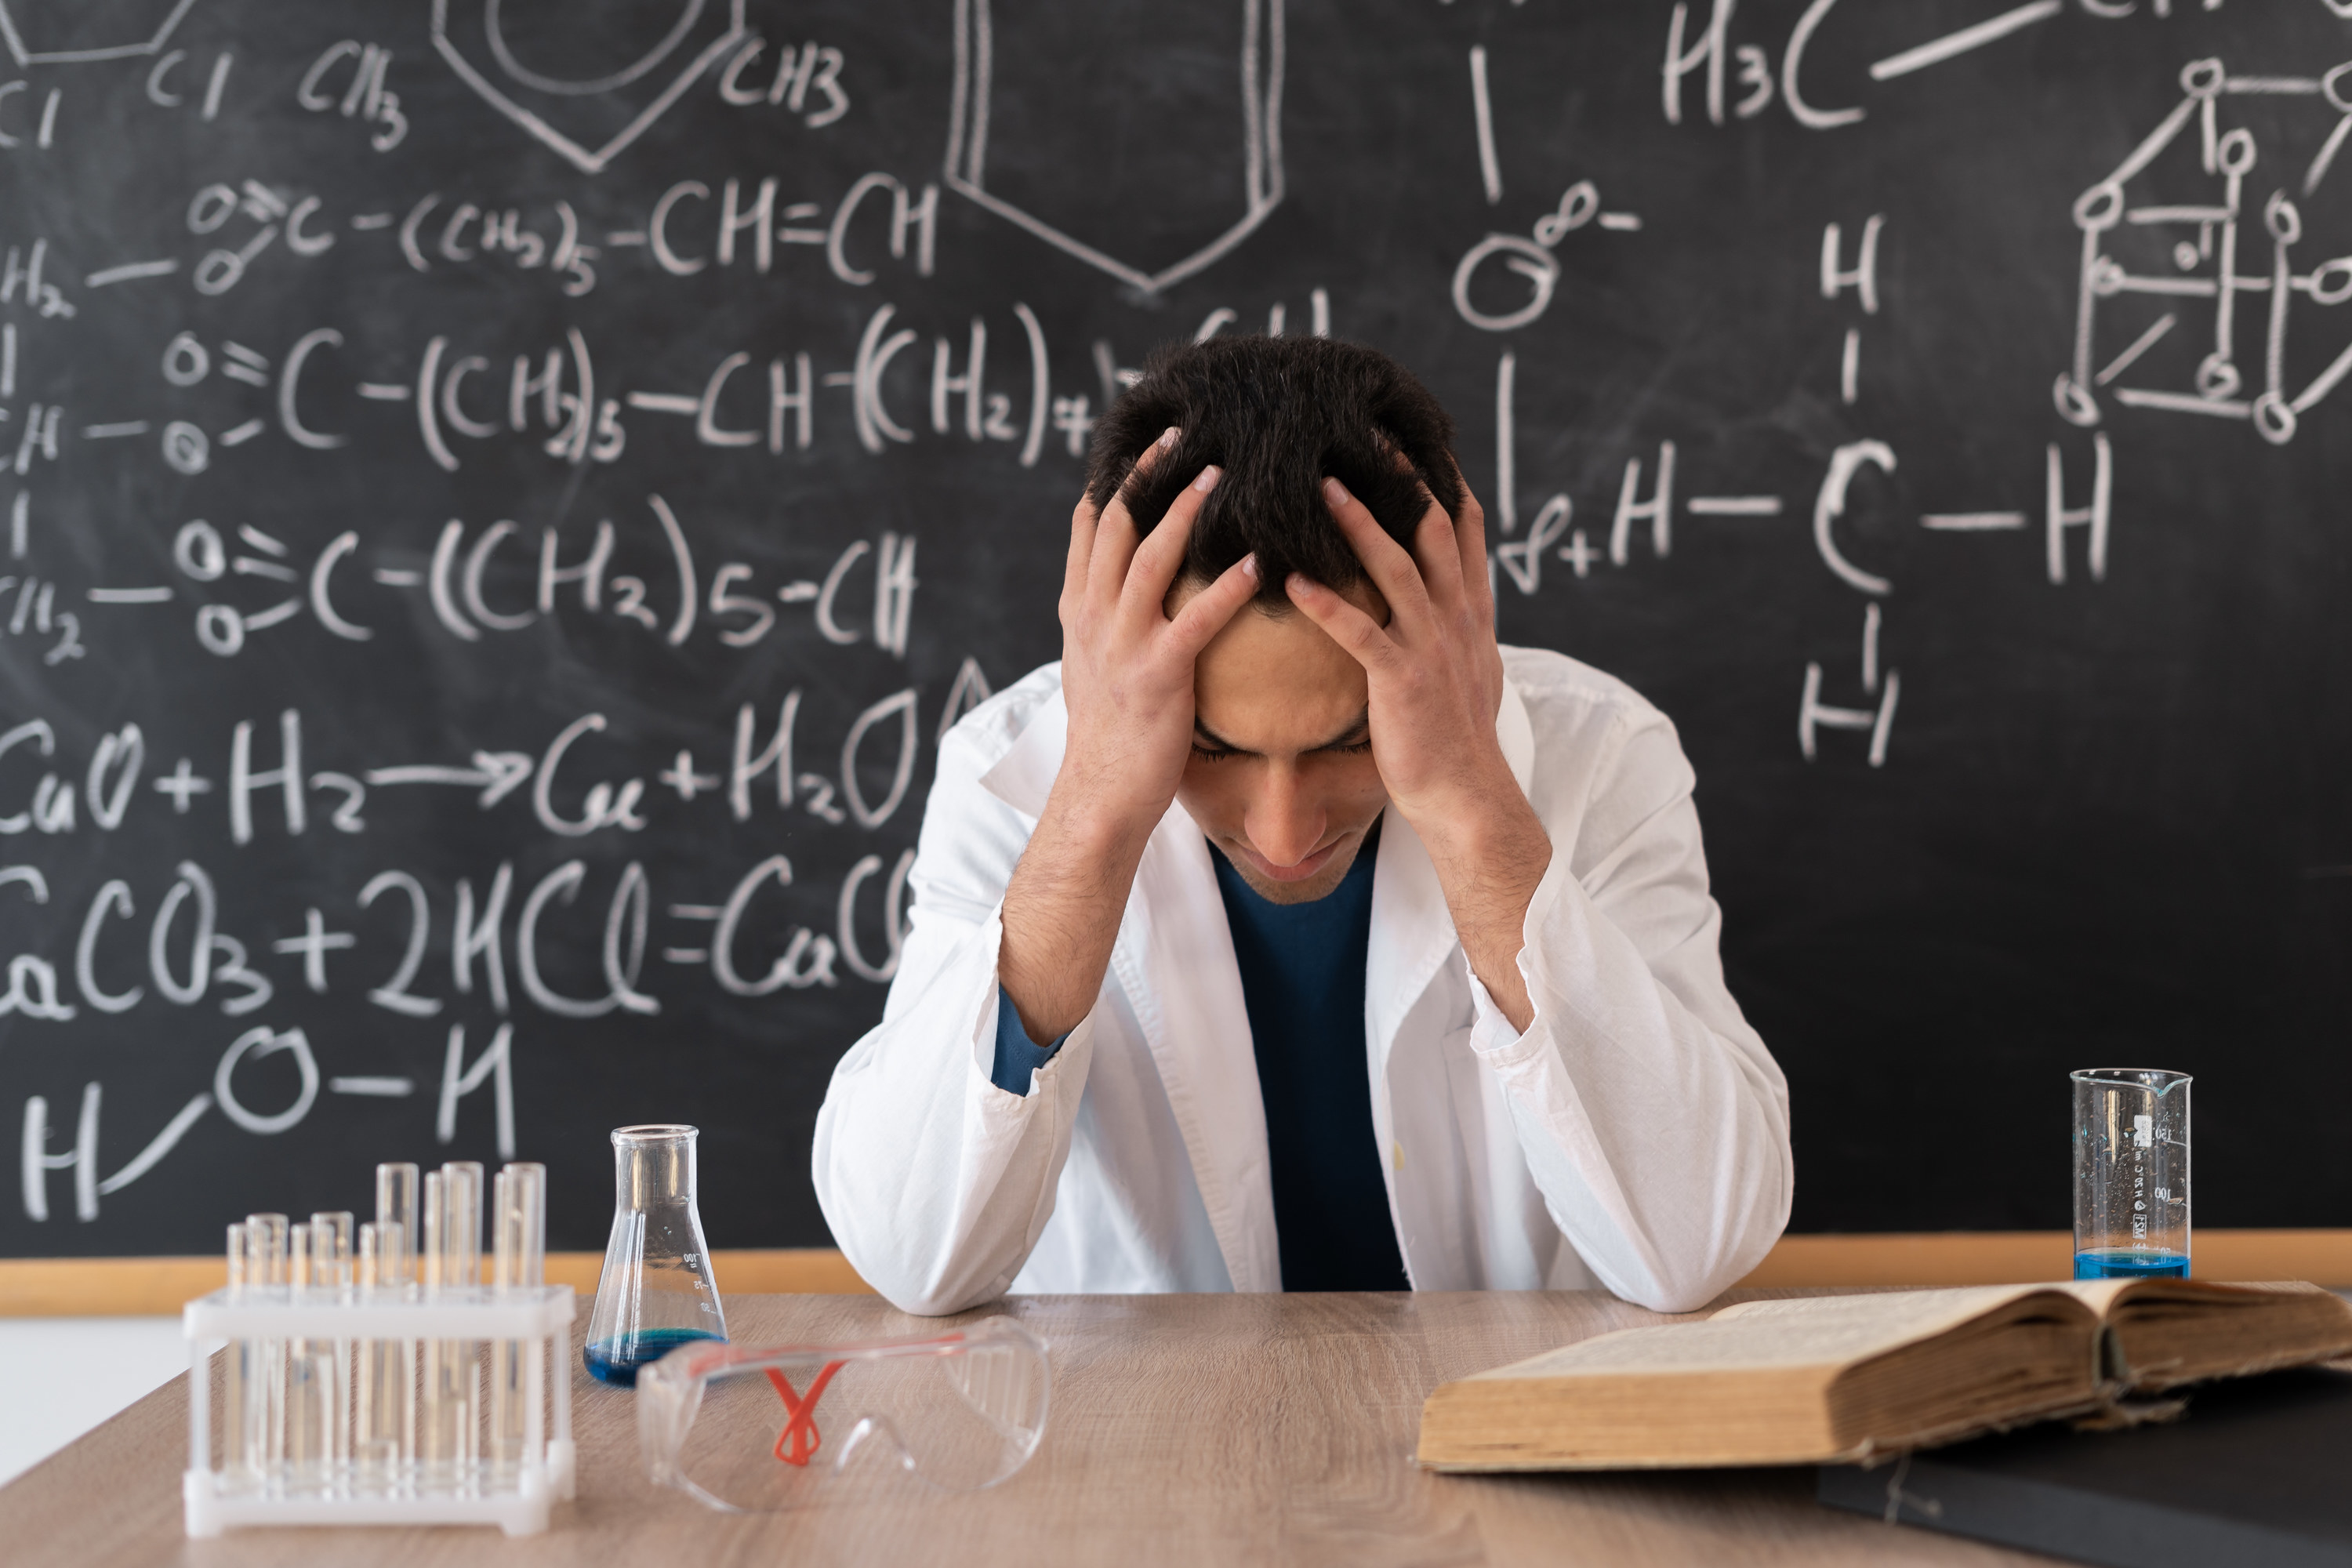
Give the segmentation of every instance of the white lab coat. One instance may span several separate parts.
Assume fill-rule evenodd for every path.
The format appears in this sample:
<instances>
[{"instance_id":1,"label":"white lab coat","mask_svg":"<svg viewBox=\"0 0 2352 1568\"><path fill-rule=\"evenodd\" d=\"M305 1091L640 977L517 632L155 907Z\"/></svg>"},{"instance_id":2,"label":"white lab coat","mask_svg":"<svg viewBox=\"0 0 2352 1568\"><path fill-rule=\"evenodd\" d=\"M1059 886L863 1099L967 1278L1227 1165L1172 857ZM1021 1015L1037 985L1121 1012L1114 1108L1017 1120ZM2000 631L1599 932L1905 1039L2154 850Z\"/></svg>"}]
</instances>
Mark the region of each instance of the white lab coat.
<instances>
[{"instance_id":1,"label":"white lab coat","mask_svg":"<svg viewBox=\"0 0 2352 1568\"><path fill-rule=\"evenodd\" d=\"M1550 837L1554 855L1528 910L1518 963L1536 1012L1528 1031L1515 1031L1469 970L1425 847L1391 806L1376 851L1364 1022L1373 1125L1402 1260L1415 1289L1605 1288L1647 1308L1678 1311L1703 1304L1758 1264L1784 1227L1793 1186L1785 1079L1725 988L1689 767L1668 720L1622 682L1557 653L1507 647L1498 732L1505 756ZM814 1187L837 1244L864 1278L903 1310L947 1314L1005 1292L1270 1291L1282 1289L1265 1121L1236 960L1204 835L1173 805L1145 848L1097 1005L1022 1097L992 1084L1002 897L1055 781L1067 734L1058 665L1047 665L973 710L945 737L910 878L913 918L882 1020L838 1064L816 1124Z\"/></svg>"}]
</instances>

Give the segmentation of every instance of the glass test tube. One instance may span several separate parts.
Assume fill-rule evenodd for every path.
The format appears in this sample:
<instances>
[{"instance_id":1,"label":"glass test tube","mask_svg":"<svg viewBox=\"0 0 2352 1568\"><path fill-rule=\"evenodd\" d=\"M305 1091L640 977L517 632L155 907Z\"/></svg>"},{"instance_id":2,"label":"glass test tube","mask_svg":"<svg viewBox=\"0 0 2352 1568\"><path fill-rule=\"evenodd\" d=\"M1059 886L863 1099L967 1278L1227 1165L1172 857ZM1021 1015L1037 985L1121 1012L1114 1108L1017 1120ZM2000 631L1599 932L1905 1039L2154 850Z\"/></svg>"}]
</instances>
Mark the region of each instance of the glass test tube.
<instances>
[{"instance_id":1,"label":"glass test tube","mask_svg":"<svg viewBox=\"0 0 2352 1568\"><path fill-rule=\"evenodd\" d=\"M444 1246L448 1249L446 1270L458 1288L468 1289L479 1284L484 1198L484 1166L478 1162L446 1162L441 1168L449 1222L444 1232ZM472 1464L479 1458L482 1405L481 1346L474 1341L452 1341L443 1363L446 1419L449 1420L455 1442L453 1455L464 1479L470 1482Z\"/></svg>"},{"instance_id":2,"label":"glass test tube","mask_svg":"<svg viewBox=\"0 0 2352 1568\"><path fill-rule=\"evenodd\" d=\"M446 1343L428 1340L421 1344L422 1381L417 1411L417 1456L420 1481L428 1488L446 1485L446 1473L450 1461L443 1413L441 1364ZM446 1284L443 1240L447 1227L444 1177L438 1171L424 1175L419 1213L423 1227L417 1257L420 1280L427 1296L437 1295Z\"/></svg>"},{"instance_id":3,"label":"glass test tube","mask_svg":"<svg viewBox=\"0 0 2352 1568\"><path fill-rule=\"evenodd\" d=\"M344 1300L353 1282L353 1216L349 1211L315 1212L310 1219L313 1234L314 1283L333 1288ZM332 1353L333 1376L327 1458L339 1478L347 1472L351 1458L351 1416L354 1372L352 1342L345 1337L331 1341L312 1341L312 1349L326 1349ZM330 1271L332 1278L318 1277L322 1268Z\"/></svg>"},{"instance_id":4,"label":"glass test tube","mask_svg":"<svg viewBox=\"0 0 2352 1568\"><path fill-rule=\"evenodd\" d=\"M223 1352L223 1396L220 1404L222 1437L220 1468L233 1483L247 1481L252 1474L244 1437L248 1363L255 1357L254 1344L249 1339L229 1342ZM226 1288L233 1298L244 1295L248 1264L245 1226L241 1221L226 1226Z\"/></svg>"},{"instance_id":5,"label":"glass test tube","mask_svg":"<svg viewBox=\"0 0 2352 1568\"><path fill-rule=\"evenodd\" d=\"M446 1162L440 1169L450 1222L443 1238L457 1273L454 1284L469 1287L479 1282L485 1167L478 1162Z\"/></svg>"},{"instance_id":6,"label":"glass test tube","mask_svg":"<svg viewBox=\"0 0 2352 1568\"><path fill-rule=\"evenodd\" d=\"M403 1479L413 1439L415 1359L413 1341L376 1338L361 1342L354 1394L354 1469L360 1489L377 1496L394 1489ZM396 1220L362 1225L359 1229L358 1289L367 1296L398 1296L406 1293L402 1270L405 1249Z\"/></svg>"},{"instance_id":7,"label":"glass test tube","mask_svg":"<svg viewBox=\"0 0 2352 1568\"><path fill-rule=\"evenodd\" d=\"M479 1407L479 1381L473 1342L446 1340L427 1342L418 1450L429 1485L454 1486L463 1479L476 1453ZM475 1284L478 1262L482 1167L478 1163L452 1162L425 1177L424 1214L426 1236L423 1253L429 1289L457 1291Z\"/></svg>"},{"instance_id":8,"label":"glass test tube","mask_svg":"<svg viewBox=\"0 0 2352 1568\"><path fill-rule=\"evenodd\" d=\"M375 1168L380 1288L400 1289L404 1296L422 1283L417 1257L421 1243L418 1167L413 1163L382 1163ZM404 1478L417 1458L416 1373L420 1346L412 1340L400 1345L398 1394L399 1461Z\"/></svg>"},{"instance_id":9,"label":"glass test tube","mask_svg":"<svg viewBox=\"0 0 2352 1568\"><path fill-rule=\"evenodd\" d=\"M289 1484L298 1490L315 1491L324 1488L331 1475L333 1368L331 1342L305 1338L290 1341L287 1348L284 1422L286 1459ZM315 1248L319 1237L315 1226L293 1226L289 1234L288 1273L292 1299L299 1301L314 1295L316 1288L331 1270L331 1261L318 1258Z\"/></svg>"},{"instance_id":10,"label":"glass test tube","mask_svg":"<svg viewBox=\"0 0 2352 1568\"><path fill-rule=\"evenodd\" d=\"M404 1255L414 1252L420 1239L418 1217L419 1168L413 1163L385 1163L376 1167L376 1221L380 1226L388 1224L398 1225ZM402 1281L407 1281L411 1277L404 1264L396 1271ZM379 1246L388 1238L380 1232Z\"/></svg>"},{"instance_id":11,"label":"glass test tube","mask_svg":"<svg viewBox=\"0 0 2352 1568\"><path fill-rule=\"evenodd\" d=\"M264 1482L277 1479L285 1452L286 1342L272 1337L256 1341L256 1363L248 1369L245 1436L249 1467ZM289 1221L283 1214L249 1214L246 1222L247 1254L247 1286L280 1289L288 1284Z\"/></svg>"},{"instance_id":12,"label":"glass test tube","mask_svg":"<svg viewBox=\"0 0 2352 1568\"><path fill-rule=\"evenodd\" d=\"M497 1174L494 1197L493 1284L501 1290L537 1287L543 1282L545 1168L537 1163L510 1163ZM536 1427L543 1380L541 1346L535 1341L498 1341L492 1351L489 1458L496 1474L509 1475L526 1459Z\"/></svg>"}]
</instances>

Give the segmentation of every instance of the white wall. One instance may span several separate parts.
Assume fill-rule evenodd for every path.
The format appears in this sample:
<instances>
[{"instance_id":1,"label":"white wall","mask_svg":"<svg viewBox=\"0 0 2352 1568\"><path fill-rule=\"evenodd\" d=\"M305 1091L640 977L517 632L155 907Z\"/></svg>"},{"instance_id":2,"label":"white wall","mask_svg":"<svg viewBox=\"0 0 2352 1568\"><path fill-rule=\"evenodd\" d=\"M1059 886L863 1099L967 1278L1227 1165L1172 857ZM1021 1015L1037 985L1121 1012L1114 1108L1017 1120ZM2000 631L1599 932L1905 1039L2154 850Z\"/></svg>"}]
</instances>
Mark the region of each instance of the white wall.
<instances>
[{"instance_id":1,"label":"white wall","mask_svg":"<svg viewBox=\"0 0 2352 1568\"><path fill-rule=\"evenodd\" d=\"M0 1319L0 1484L4 1484L186 1368L187 1351L179 1317L146 1318Z\"/></svg>"}]
</instances>

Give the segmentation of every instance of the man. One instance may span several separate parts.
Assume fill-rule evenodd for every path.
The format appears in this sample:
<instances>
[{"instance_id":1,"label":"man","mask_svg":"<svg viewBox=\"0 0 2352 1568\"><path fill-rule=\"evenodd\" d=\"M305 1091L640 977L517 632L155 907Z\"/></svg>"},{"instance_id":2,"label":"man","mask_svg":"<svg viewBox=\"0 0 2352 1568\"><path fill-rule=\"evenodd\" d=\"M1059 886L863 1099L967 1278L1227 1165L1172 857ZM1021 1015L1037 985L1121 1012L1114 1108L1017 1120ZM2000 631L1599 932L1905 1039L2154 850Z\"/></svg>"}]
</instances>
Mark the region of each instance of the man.
<instances>
[{"instance_id":1,"label":"man","mask_svg":"<svg viewBox=\"0 0 2352 1568\"><path fill-rule=\"evenodd\" d=\"M908 1311L950 1313L1006 1291L1606 1288L1654 1310L1696 1308L1757 1264L1785 1225L1792 1182L1784 1079L1725 989L1688 767L1668 721L1622 683L1556 653L1497 647L1482 514L1458 478L1446 415L1406 371L1371 350L1316 339L1218 338L1159 355L1098 428L1059 601L1065 656L975 709L943 742L912 872L913 921L880 1025L842 1059L816 1125L814 1180L835 1237L866 1280Z\"/></svg>"}]
</instances>

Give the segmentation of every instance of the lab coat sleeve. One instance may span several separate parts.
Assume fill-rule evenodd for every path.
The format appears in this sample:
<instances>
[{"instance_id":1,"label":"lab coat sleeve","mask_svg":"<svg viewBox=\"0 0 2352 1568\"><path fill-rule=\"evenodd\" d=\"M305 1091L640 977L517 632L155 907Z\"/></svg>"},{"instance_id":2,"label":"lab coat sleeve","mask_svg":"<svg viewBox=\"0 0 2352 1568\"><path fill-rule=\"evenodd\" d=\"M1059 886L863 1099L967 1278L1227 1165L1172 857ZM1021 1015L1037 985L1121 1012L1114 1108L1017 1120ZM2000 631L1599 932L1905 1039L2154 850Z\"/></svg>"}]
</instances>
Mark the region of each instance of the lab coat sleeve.
<instances>
[{"instance_id":1,"label":"lab coat sleeve","mask_svg":"<svg viewBox=\"0 0 2352 1568\"><path fill-rule=\"evenodd\" d=\"M1051 1215L1091 1054L1092 1015L1067 1037L1053 1060L1034 1074L1027 1095L1012 1094L993 1084L1002 895L1034 824L981 785L987 759L961 725L944 742L908 883L915 902L882 1023L856 1044L836 1067L817 1121L812 1158L815 1193L836 1243L865 1280L904 1311L950 1314L1003 1293Z\"/></svg>"},{"instance_id":2,"label":"lab coat sleeve","mask_svg":"<svg viewBox=\"0 0 2352 1568\"><path fill-rule=\"evenodd\" d=\"M1474 974L1473 1049L1498 1079L1521 1150L1555 1223L1600 1279L1621 1297L1657 1310L1691 1310L1729 1287L1760 1261L1786 1226L1794 1184L1785 1078L1726 989L1717 947L1721 913L1710 895L1689 766L1668 721L1653 711L1616 720L1614 758L1601 767L1571 838L1551 823L1555 853L1528 910L1518 965L1535 1009L1527 1031L1515 1030Z\"/></svg>"}]
</instances>

